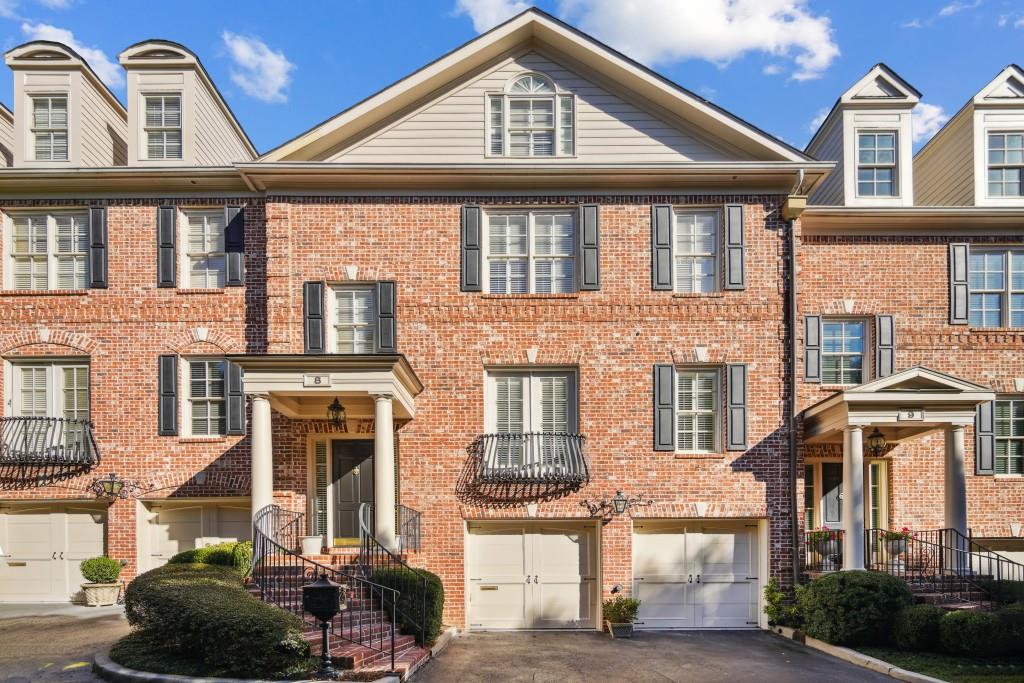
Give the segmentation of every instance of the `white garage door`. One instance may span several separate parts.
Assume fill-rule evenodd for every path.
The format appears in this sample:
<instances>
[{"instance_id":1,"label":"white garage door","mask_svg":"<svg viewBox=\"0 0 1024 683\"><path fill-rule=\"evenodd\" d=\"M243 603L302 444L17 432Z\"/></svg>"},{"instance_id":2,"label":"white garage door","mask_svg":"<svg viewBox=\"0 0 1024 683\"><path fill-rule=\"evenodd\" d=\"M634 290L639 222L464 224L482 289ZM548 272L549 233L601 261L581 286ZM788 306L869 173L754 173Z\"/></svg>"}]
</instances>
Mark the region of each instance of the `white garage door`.
<instances>
[{"instance_id":1,"label":"white garage door","mask_svg":"<svg viewBox=\"0 0 1024 683\"><path fill-rule=\"evenodd\" d=\"M496 629L594 628L597 597L597 557L595 523L536 524L474 523L469 526L468 548L469 620L471 629Z\"/></svg>"},{"instance_id":2,"label":"white garage door","mask_svg":"<svg viewBox=\"0 0 1024 683\"><path fill-rule=\"evenodd\" d=\"M634 523L633 555L634 581L633 595L642 600L636 627L651 629L722 628L756 628L758 621L758 602L759 592L758 571L757 524L721 523L662 522L649 520Z\"/></svg>"},{"instance_id":3,"label":"white garage door","mask_svg":"<svg viewBox=\"0 0 1024 683\"><path fill-rule=\"evenodd\" d=\"M251 508L245 504L230 505L226 504L217 505L204 503L164 504L148 504L150 514L148 524L148 544L149 556L143 564L147 570L165 564L173 555L183 551L229 541L249 540L251 536Z\"/></svg>"},{"instance_id":4,"label":"white garage door","mask_svg":"<svg viewBox=\"0 0 1024 683\"><path fill-rule=\"evenodd\" d=\"M81 597L81 584L85 582L78 568L82 560L104 554L106 509L89 503L47 505L20 505L9 508L0 515L0 600L12 602L63 602Z\"/></svg>"}]
</instances>

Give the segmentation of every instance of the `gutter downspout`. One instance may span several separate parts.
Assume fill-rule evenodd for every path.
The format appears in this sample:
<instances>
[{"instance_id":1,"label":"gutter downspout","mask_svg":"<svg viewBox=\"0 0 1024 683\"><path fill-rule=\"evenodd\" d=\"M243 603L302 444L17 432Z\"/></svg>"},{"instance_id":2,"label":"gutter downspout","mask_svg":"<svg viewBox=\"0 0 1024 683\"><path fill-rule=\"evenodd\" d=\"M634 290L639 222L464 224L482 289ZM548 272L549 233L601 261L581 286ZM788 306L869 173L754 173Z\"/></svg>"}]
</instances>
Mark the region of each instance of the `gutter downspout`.
<instances>
[{"instance_id":1,"label":"gutter downspout","mask_svg":"<svg viewBox=\"0 0 1024 683\"><path fill-rule=\"evenodd\" d=\"M799 505L799 495L797 489L797 442L796 426L798 409L797 392L797 357L798 353L797 334L797 284L796 271L797 263L796 252L795 219L788 219L789 261L788 313L787 318L790 343L789 394L789 410L787 415L789 440L789 480L791 484L791 521L793 577L794 586L799 583L800 573L800 539L798 515Z\"/></svg>"}]
</instances>

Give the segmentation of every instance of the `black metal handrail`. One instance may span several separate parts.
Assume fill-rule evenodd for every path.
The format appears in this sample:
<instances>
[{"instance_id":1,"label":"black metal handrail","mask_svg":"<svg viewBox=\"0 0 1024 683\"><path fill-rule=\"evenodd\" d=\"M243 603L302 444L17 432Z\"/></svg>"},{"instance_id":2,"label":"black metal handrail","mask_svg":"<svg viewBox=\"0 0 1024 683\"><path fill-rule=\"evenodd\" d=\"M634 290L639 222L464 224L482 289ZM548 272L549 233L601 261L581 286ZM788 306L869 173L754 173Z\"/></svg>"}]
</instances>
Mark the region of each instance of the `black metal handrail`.
<instances>
[{"instance_id":1,"label":"black metal handrail","mask_svg":"<svg viewBox=\"0 0 1024 683\"><path fill-rule=\"evenodd\" d=\"M396 606L399 594L396 590L309 559L295 551L298 531L302 528L304 515L284 510L277 505L269 505L258 511L254 519L253 532L253 562L252 579L262 599L298 616L309 626L319 627L319 623L304 611L302 605L302 586L315 580L322 574L346 586L346 608L332 619L330 630L334 637L390 656L391 671L395 668Z\"/></svg>"},{"instance_id":2,"label":"black metal handrail","mask_svg":"<svg viewBox=\"0 0 1024 683\"><path fill-rule=\"evenodd\" d=\"M1024 599L1024 564L1010 559L979 544L972 538L952 528L939 530L947 538L949 544L966 549L969 561L969 571L976 577L976 582L983 586L993 598L1006 599Z\"/></svg>"},{"instance_id":3,"label":"black metal handrail","mask_svg":"<svg viewBox=\"0 0 1024 683\"><path fill-rule=\"evenodd\" d=\"M477 466L477 476L480 481L492 483L554 483L577 484L588 482L590 473L585 450L586 437L580 434L557 432L528 432L524 433L496 433L479 435L474 444L478 459Z\"/></svg>"},{"instance_id":4,"label":"black metal handrail","mask_svg":"<svg viewBox=\"0 0 1024 683\"><path fill-rule=\"evenodd\" d=\"M404 554L408 552L419 552L421 548L421 512L398 503L395 507L398 537L398 554ZM360 518L359 531L360 547L362 547L363 536L368 533L373 533L376 527L376 506L372 503L365 503L360 506L359 512ZM364 519L365 514L369 516Z\"/></svg>"},{"instance_id":5,"label":"black metal handrail","mask_svg":"<svg viewBox=\"0 0 1024 683\"><path fill-rule=\"evenodd\" d=\"M373 577L375 572L394 570L391 579L397 582L399 593L405 596L403 604L396 607L404 622L417 632L417 644L424 645L428 636L426 632L427 597L428 585L427 578L397 555L380 543L375 534L373 504L363 503L359 509L360 539L360 549L359 564L369 577ZM419 615L411 614L407 607L419 605Z\"/></svg>"},{"instance_id":6,"label":"black metal handrail","mask_svg":"<svg viewBox=\"0 0 1024 683\"><path fill-rule=\"evenodd\" d=\"M843 555L844 533L843 529L823 529L815 531L806 531L804 535L804 570L814 572L832 572L841 570L843 566Z\"/></svg>"},{"instance_id":7,"label":"black metal handrail","mask_svg":"<svg viewBox=\"0 0 1024 683\"><path fill-rule=\"evenodd\" d=\"M50 467L63 465L90 468L100 464L100 454L93 435L93 423L89 420L49 417L35 417L17 416L13 417L0 417L0 465L11 465L27 467Z\"/></svg>"}]
</instances>

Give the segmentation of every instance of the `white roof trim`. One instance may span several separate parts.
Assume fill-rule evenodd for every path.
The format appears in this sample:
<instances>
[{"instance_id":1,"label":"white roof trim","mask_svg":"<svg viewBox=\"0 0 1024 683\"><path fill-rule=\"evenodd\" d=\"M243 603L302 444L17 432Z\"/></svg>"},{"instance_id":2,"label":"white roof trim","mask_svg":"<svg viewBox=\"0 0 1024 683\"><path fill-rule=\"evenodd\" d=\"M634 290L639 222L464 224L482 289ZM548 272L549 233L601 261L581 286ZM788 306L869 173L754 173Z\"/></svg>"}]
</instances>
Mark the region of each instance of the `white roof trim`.
<instances>
[{"instance_id":1,"label":"white roof trim","mask_svg":"<svg viewBox=\"0 0 1024 683\"><path fill-rule=\"evenodd\" d=\"M977 106L1006 106L1018 108L1024 107L1024 70L1015 64L1011 64L1006 67L993 79L982 88L971 100Z\"/></svg>"}]
</instances>

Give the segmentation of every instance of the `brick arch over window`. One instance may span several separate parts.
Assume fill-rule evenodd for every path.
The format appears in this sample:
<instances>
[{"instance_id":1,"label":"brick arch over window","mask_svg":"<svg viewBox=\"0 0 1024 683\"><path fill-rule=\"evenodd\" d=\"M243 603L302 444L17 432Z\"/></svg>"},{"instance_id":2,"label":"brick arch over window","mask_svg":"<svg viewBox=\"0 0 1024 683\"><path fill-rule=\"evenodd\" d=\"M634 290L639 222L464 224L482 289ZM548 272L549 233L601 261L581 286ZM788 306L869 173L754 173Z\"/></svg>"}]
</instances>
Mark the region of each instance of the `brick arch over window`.
<instances>
[{"instance_id":1,"label":"brick arch over window","mask_svg":"<svg viewBox=\"0 0 1024 683\"><path fill-rule=\"evenodd\" d=\"M249 496L251 491L251 479L248 473L243 473L232 467L228 471L206 468L207 477L201 486L195 481L194 476L182 477L181 473L166 474L141 483L144 489L139 496L148 500L181 497L198 497Z\"/></svg>"},{"instance_id":2,"label":"brick arch over window","mask_svg":"<svg viewBox=\"0 0 1024 683\"><path fill-rule=\"evenodd\" d=\"M244 342L218 331L204 328L194 328L170 338L167 345L169 349L178 354L186 355L242 353L246 352Z\"/></svg>"},{"instance_id":3,"label":"brick arch over window","mask_svg":"<svg viewBox=\"0 0 1024 683\"><path fill-rule=\"evenodd\" d=\"M27 355L62 354L66 355L70 353L78 355L93 355L100 344L88 335L57 330L50 330L43 328L37 328L0 336L0 355Z\"/></svg>"},{"instance_id":4,"label":"brick arch over window","mask_svg":"<svg viewBox=\"0 0 1024 683\"><path fill-rule=\"evenodd\" d=\"M524 366L536 365L543 366L572 366L579 365L582 357L582 352L577 348L560 348L556 349L532 348L524 347L490 352L481 355L481 363L486 366L505 366L509 365Z\"/></svg>"}]
</instances>

